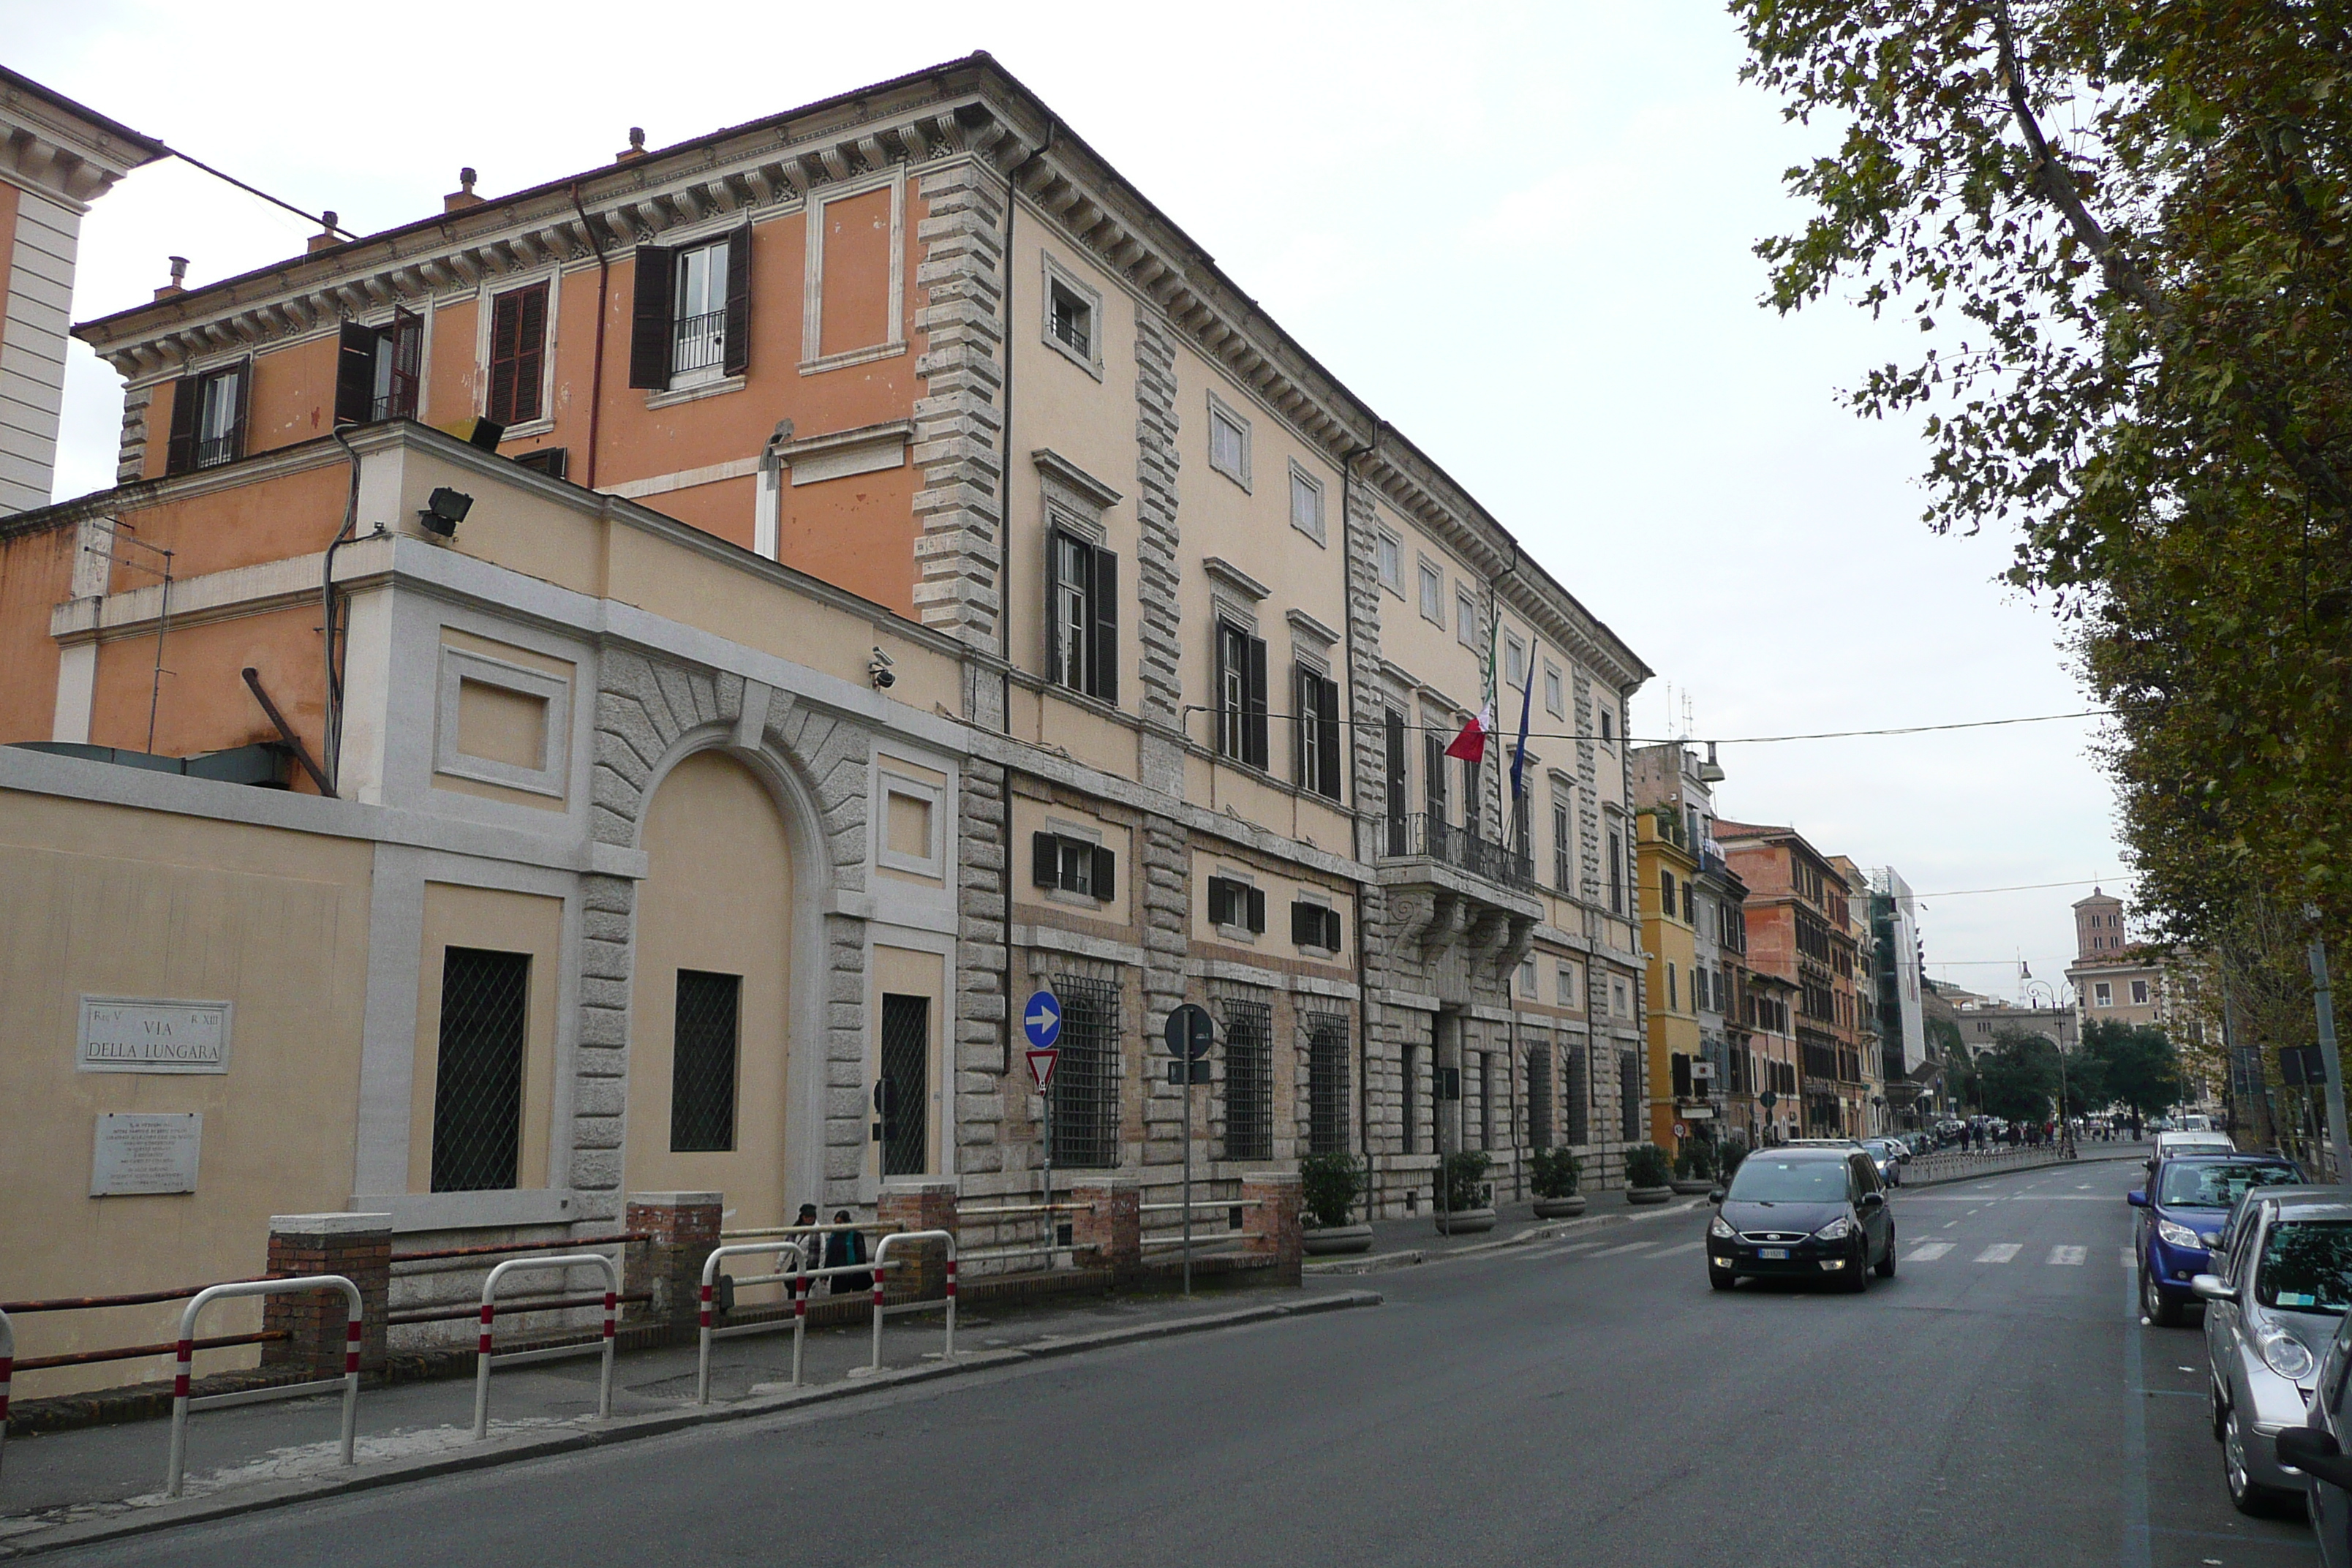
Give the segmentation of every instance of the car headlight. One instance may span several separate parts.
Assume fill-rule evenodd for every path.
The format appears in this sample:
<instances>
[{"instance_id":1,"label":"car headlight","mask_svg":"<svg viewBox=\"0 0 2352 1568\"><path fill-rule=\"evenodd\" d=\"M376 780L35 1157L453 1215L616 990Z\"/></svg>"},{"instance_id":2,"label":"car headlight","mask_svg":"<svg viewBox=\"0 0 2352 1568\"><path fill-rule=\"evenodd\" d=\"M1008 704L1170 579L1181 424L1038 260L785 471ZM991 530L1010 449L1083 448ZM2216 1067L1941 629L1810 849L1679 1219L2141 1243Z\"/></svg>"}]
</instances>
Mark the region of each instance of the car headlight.
<instances>
[{"instance_id":1,"label":"car headlight","mask_svg":"<svg viewBox=\"0 0 2352 1568\"><path fill-rule=\"evenodd\" d=\"M1713 1219L1708 1228L1708 1235L1713 1237L1727 1239L1735 1238L1736 1233L1718 1213Z\"/></svg>"},{"instance_id":2,"label":"car headlight","mask_svg":"<svg viewBox=\"0 0 2352 1568\"><path fill-rule=\"evenodd\" d=\"M2157 1229L2159 1237L2168 1245L2189 1249L2202 1249L2202 1245L2195 1232L2186 1226L2168 1219L2158 1219Z\"/></svg>"},{"instance_id":3,"label":"car headlight","mask_svg":"<svg viewBox=\"0 0 2352 1568\"><path fill-rule=\"evenodd\" d=\"M1814 1235L1817 1239L1824 1241L1836 1241L1843 1238L1851 1233L1853 1226L1850 1216L1841 1215L1816 1231Z\"/></svg>"},{"instance_id":4,"label":"car headlight","mask_svg":"<svg viewBox=\"0 0 2352 1568\"><path fill-rule=\"evenodd\" d=\"M2310 1373L2315 1363L2308 1349L2294 1336L2273 1330L2264 1335L2261 1342L2262 1353L2265 1362L2274 1373L2291 1381L2298 1381Z\"/></svg>"}]
</instances>

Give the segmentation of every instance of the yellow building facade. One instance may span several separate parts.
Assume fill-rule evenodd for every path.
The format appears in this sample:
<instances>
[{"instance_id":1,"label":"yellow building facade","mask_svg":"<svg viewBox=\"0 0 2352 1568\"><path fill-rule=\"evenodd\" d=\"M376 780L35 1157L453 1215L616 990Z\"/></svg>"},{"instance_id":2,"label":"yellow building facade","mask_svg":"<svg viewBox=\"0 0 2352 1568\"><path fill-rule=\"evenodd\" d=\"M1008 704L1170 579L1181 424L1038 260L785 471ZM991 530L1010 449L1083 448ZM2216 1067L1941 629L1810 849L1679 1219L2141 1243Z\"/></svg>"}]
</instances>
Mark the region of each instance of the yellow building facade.
<instances>
[{"instance_id":1,"label":"yellow building facade","mask_svg":"<svg viewBox=\"0 0 2352 1568\"><path fill-rule=\"evenodd\" d=\"M1643 947L1647 962L1648 1131L1651 1141L1670 1151L1676 1147L1677 1100L1692 1096L1691 1064L1701 1057L1699 1007L1692 979L1696 968L1695 887L1698 860L1677 815L1669 809L1642 811L1636 817L1637 886L1641 890Z\"/></svg>"}]
</instances>

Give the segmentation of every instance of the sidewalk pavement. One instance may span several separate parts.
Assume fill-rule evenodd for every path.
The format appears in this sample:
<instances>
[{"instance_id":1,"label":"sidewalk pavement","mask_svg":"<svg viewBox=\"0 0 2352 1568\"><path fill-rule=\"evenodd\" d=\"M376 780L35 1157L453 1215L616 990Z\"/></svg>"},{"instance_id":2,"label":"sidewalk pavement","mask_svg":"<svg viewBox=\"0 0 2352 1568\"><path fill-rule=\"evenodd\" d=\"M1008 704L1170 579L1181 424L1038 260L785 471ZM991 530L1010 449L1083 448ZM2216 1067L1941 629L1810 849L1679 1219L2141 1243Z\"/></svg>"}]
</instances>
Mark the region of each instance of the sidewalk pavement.
<instances>
[{"instance_id":1,"label":"sidewalk pavement","mask_svg":"<svg viewBox=\"0 0 2352 1568\"><path fill-rule=\"evenodd\" d=\"M0 1559L354 1489L667 1431L702 1421L762 1415L918 1380L1148 1339L1381 1302L1379 1294L1311 1279L1301 1291L1260 1286L1197 1289L1194 1295L1129 1294L959 1310L954 1364L941 1364L942 1313L893 1314L885 1329L883 1374L863 1376L873 1349L870 1324L807 1332L802 1388L791 1387L792 1335L789 1330L715 1342L710 1406L695 1405L697 1348L688 1343L616 1355L611 1420L596 1418L600 1360L594 1354L492 1372L489 1439L471 1440L475 1383L470 1377L363 1388L359 1397L356 1467L340 1465L341 1394L197 1412L188 1421L188 1462L183 1499L162 1495L169 1436L168 1419L95 1426L9 1439L0 1472Z\"/></svg>"}]
</instances>

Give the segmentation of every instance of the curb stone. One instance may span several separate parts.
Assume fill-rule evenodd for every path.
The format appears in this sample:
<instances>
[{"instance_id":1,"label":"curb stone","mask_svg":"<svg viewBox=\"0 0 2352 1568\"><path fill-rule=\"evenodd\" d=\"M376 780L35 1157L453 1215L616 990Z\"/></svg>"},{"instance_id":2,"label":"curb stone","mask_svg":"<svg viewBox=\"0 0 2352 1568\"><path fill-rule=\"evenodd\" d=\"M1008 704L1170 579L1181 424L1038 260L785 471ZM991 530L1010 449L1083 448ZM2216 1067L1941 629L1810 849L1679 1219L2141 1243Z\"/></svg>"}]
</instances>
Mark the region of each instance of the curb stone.
<instances>
[{"instance_id":1,"label":"curb stone","mask_svg":"<svg viewBox=\"0 0 2352 1568\"><path fill-rule=\"evenodd\" d=\"M237 1492L140 1508L0 1541L0 1560L12 1560L420 1480L629 1442L693 1428L772 1415L879 1391L1117 1346L1286 1319L1384 1304L1379 1291L1352 1290L1296 1302L1275 1303L1040 1342L1031 1346L957 1353L955 1360L887 1370L875 1376L753 1396L723 1405L698 1406L614 1419L594 1428L536 1436L499 1435L463 1451L391 1461L365 1473L257 1484Z\"/></svg>"}]
</instances>

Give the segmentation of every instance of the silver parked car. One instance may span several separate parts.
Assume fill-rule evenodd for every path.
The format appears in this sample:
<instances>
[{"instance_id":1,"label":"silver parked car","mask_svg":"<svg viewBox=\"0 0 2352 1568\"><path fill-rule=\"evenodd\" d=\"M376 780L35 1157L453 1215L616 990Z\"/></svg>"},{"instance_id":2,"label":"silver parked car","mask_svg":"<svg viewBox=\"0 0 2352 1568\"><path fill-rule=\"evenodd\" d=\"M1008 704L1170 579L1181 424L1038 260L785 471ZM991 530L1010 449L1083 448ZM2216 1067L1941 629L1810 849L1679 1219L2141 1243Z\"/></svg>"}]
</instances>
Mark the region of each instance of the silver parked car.
<instances>
[{"instance_id":1,"label":"silver parked car","mask_svg":"<svg viewBox=\"0 0 2352 1568\"><path fill-rule=\"evenodd\" d=\"M2214 1436L2223 1444L2225 1478L2232 1502L2241 1511L2256 1512L2283 1496L2305 1490L2305 1477L2279 1464L2273 1440L2282 1429L2304 1425L2315 1382L2315 1368L2352 1301L2352 1203L2339 1187L2252 1188L2242 1198L2213 1246L2217 1273L2196 1276L2191 1289L2203 1302Z\"/></svg>"}]
</instances>

